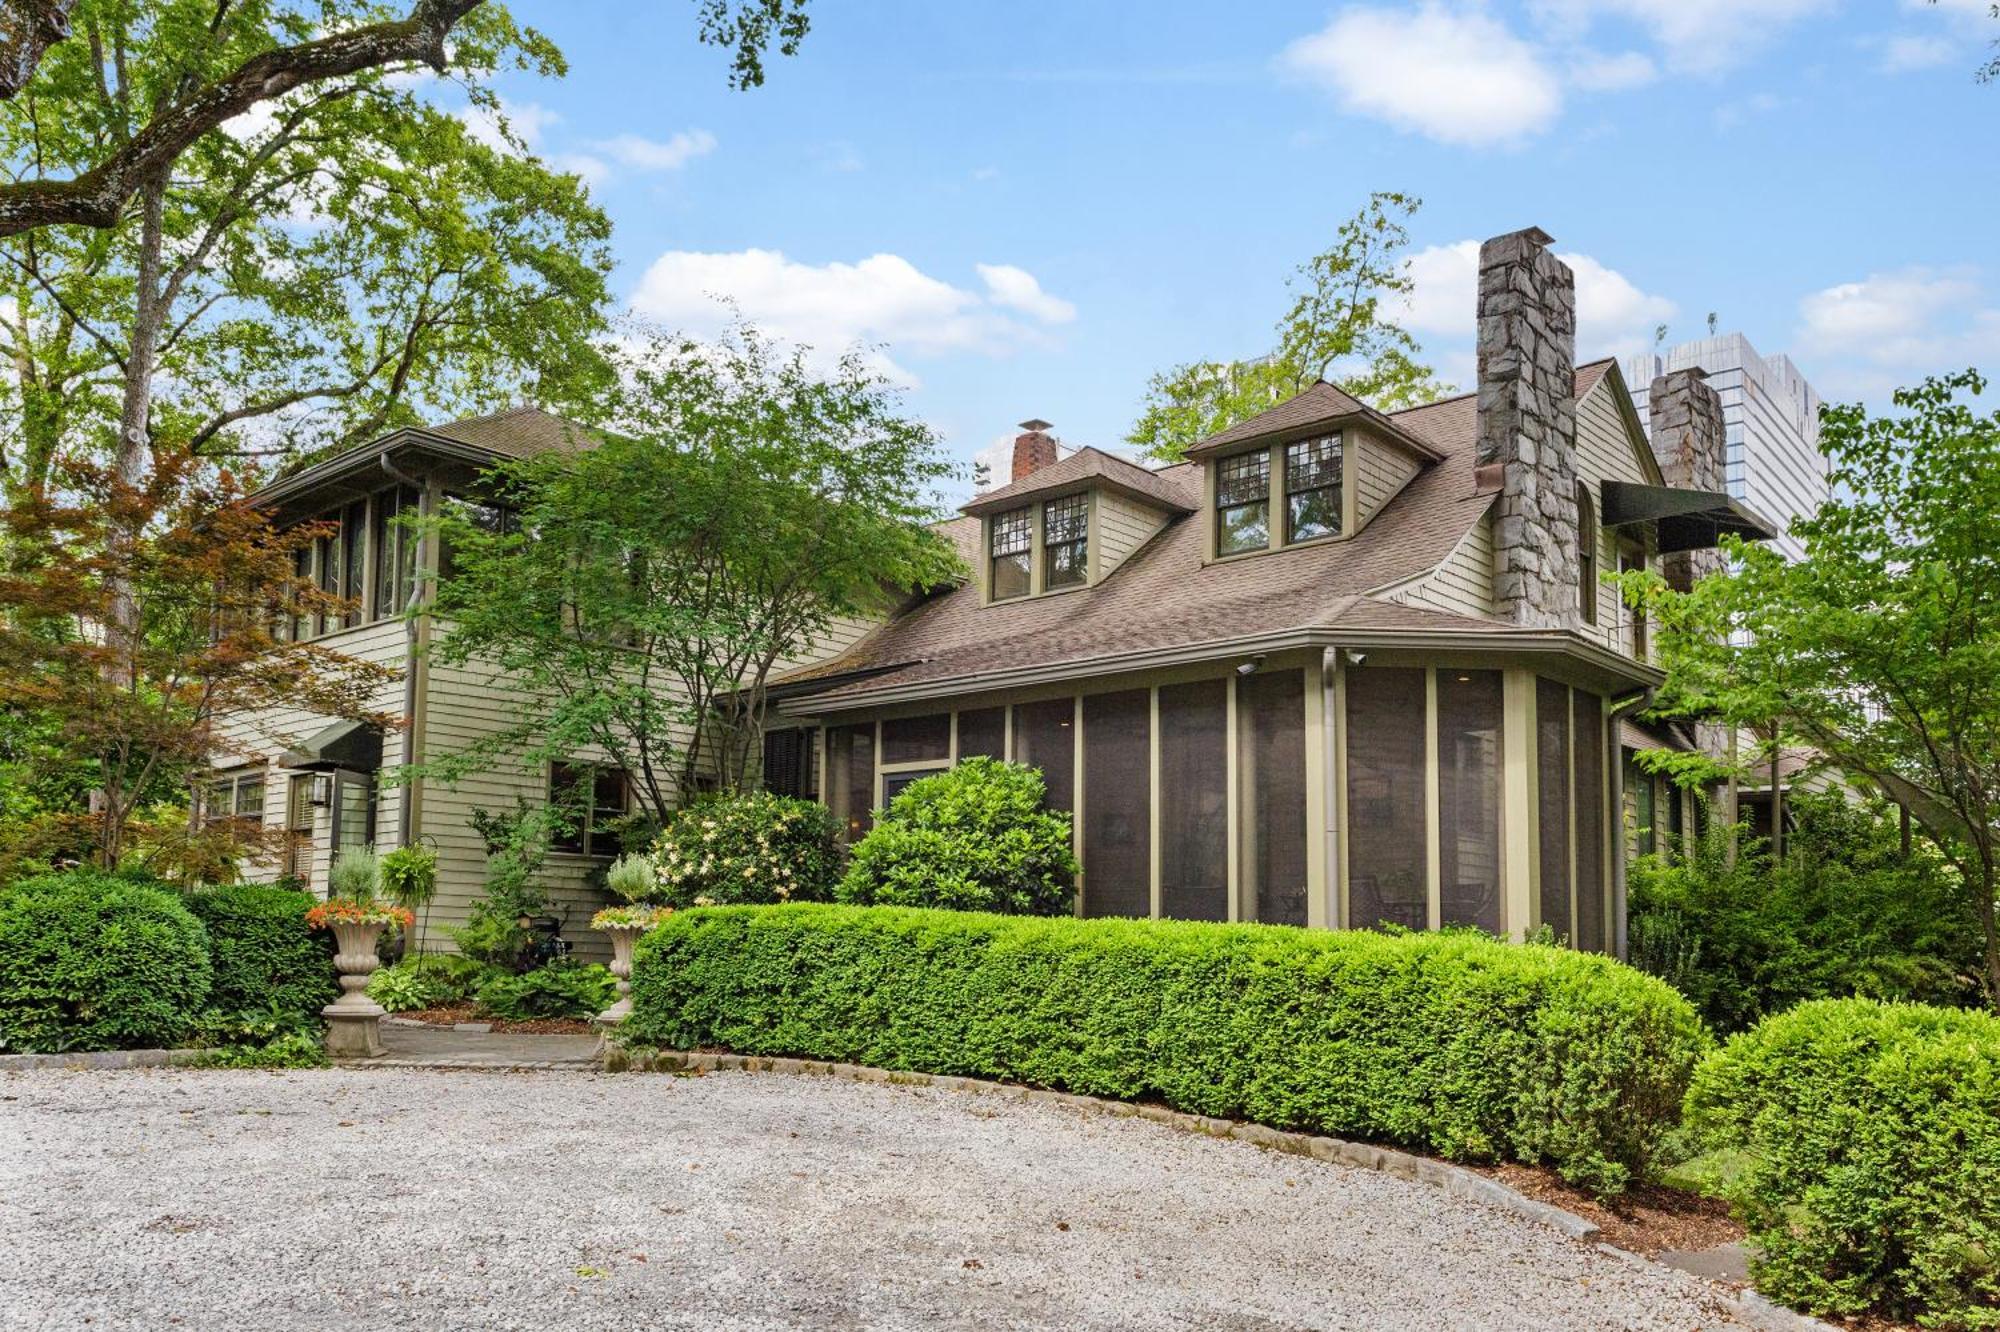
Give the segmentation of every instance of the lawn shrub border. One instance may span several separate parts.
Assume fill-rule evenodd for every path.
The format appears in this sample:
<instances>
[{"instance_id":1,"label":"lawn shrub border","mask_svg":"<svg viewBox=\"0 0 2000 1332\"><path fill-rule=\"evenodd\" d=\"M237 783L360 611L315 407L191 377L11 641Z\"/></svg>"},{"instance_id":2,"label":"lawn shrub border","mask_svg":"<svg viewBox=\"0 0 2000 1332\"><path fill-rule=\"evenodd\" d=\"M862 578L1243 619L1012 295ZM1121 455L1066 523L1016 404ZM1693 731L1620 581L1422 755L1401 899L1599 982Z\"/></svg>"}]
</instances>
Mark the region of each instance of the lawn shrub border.
<instances>
[{"instance_id":1,"label":"lawn shrub border","mask_svg":"<svg viewBox=\"0 0 2000 1332\"><path fill-rule=\"evenodd\" d=\"M316 1031L321 1023L321 1009L339 997L330 932L314 932L307 927L306 912L318 902L311 894L291 888L257 884L237 884L191 890L182 900L207 931L214 978L207 1000L208 1007L230 1018L256 1014L269 1016L283 1031Z\"/></svg>"},{"instance_id":2,"label":"lawn shrub border","mask_svg":"<svg viewBox=\"0 0 2000 1332\"><path fill-rule=\"evenodd\" d=\"M1409 1146L1455 1159L1548 1161L1570 1180L1609 1194L1652 1168L1708 1036L1688 1004L1667 986L1604 958L1547 947L1508 945L1464 934L1406 936L1174 922L1042 919L912 909L798 905L704 910L680 914L640 941L633 979L634 1014L621 1033L626 1042L686 1050L707 1047L1011 1081L1122 1100L1155 1100L1192 1113Z\"/></svg>"}]
</instances>

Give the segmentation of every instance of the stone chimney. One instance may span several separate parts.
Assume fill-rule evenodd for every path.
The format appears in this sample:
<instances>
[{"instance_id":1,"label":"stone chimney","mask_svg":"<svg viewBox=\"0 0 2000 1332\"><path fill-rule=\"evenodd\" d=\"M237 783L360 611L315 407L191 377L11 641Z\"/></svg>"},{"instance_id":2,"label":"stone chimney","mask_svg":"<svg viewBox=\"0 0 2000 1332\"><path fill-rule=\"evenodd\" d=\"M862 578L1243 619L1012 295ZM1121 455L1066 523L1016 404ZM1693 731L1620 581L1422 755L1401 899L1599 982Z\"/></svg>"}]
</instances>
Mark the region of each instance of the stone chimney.
<instances>
[{"instance_id":1,"label":"stone chimney","mask_svg":"<svg viewBox=\"0 0 2000 1332\"><path fill-rule=\"evenodd\" d=\"M1579 625L1576 434L1574 385L1575 301L1573 272L1547 250L1553 239L1536 227L1486 240L1480 250L1477 324L1479 464L1499 468L1501 489L1495 520L1495 600L1501 618L1526 627L1561 628Z\"/></svg>"},{"instance_id":2,"label":"stone chimney","mask_svg":"<svg viewBox=\"0 0 2000 1332\"><path fill-rule=\"evenodd\" d=\"M1020 481L1034 472L1055 463L1058 459L1057 439L1047 433L1051 423L1038 419L1031 419L1021 423L1022 434L1016 437L1013 447L1011 481Z\"/></svg>"},{"instance_id":3,"label":"stone chimney","mask_svg":"<svg viewBox=\"0 0 2000 1332\"><path fill-rule=\"evenodd\" d=\"M1651 447L1667 486L1722 493L1725 486L1725 429L1722 406L1718 394L1706 384L1706 373L1697 367L1655 376L1648 390L1648 415ZM1698 579L1725 567L1722 553L1713 549L1670 553L1662 558L1662 573L1676 590L1685 591Z\"/></svg>"}]
</instances>

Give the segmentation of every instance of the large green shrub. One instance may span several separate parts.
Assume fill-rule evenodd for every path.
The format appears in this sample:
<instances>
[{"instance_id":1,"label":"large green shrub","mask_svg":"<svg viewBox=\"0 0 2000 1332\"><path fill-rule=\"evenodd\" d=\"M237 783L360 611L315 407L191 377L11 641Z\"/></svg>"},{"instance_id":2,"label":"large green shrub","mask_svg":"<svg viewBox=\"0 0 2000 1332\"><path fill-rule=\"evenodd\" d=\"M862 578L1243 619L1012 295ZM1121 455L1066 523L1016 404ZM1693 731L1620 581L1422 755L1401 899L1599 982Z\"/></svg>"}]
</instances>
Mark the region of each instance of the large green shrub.
<instances>
[{"instance_id":1,"label":"large green shrub","mask_svg":"<svg viewBox=\"0 0 2000 1332\"><path fill-rule=\"evenodd\" d=\"M1184 1110L1415 1146L1456 1158L1549 1161L1571 1179L1609 1193L1651 1168L1708 1038L1690 1006L1667 986L1604 957L1464 935L1390 935L1176 922L1020 918L946 911L790 906L681 913L639 941L627 1041L684 1049L707 1046L1004 1079L1123 1099L1155 1098Z\"/></svg>"},{"instance_id":2,"label":"large green shrub","mask_svg":"<svg viewBox=\"0 0 2000 1332\"><path fill-rule=\"evenodd\" d=\"M982 757L968 759L944 773L913 782L901 792L854 849L850 867L836 895L848 903L944 908L1028 915L1068 915L1073 909L1073 880L1079 868L1071 852L1070 818L1044 809L1045 786L1039 770Z\"/></svg>"},{"instance_id":3,"label":"large green shrub","mask_svg":"<svg viewBox=\"0 0 2000 1332\"><path fill-rule=\"evenodd\" d=\"M0 1051L51 1052L171 1046L190 1035L209 995L213 975L204 928L171 890L81 871L18 881L0 890Z\"/></svg>"},{"instance_id":4,"label":"large green shrub","mask_svg":"<svg viewBox=\"0 0 2000 1332\"><path fill-rule=\"evenodd\" d=\"M599 964L554 963L526 973L498 975L482 984L477 993L478 1006L502 1019L518 1021L541 1019L583 1019L592 1017L610 1007L617 997L616 982L607 969Z\"/></svg>"},{"instance_id":5,"label":"large green shrub","mask_svg":"<svg viewBox=\"0 0 2000 1332\"><path fill-rule=\"evenodd\" d=\"M1858 1000L1805 1003L1731 1039L1699 1068L1687 1101L1689 1130L1705 1147L1742 1149L1745 1166L1725 1185L1762 1253L1755 1267L1759 1289L1789 1304L1817 1312L1855 1313L1872 1308L1941 1328L2000 1328L2000 1019L1984 1013Z\"/></svg>"},{"instance_id":6,"label":"large green shrub","mask_svg":"<svg viewBox=\"0 0 2000 1332\"><path fill-rule=\"evenodd\" d=\"M781 903L788 901L823 901L829 899L841 864L834 815L818 802L758 792L722 796L682 809L670 819L655 844L653 858L658 882L652 898L671 906Z\"/></svg>"},{"instance_id":7,"label":"large green shrub","mask_svg":"<svg viewBox=\"0 0 2000 1332\"><path fill-rule=\"evenodd\" d=\"M206 929L214 977L206 1005L228 1025L250 1017L285 1030L307 1030L320 1023L320 1010L338 997L331 932L313 932L306 925L305 914L317 900L302 891L263 885L242 884L198 890L183 895L184 904Z\"/></svg>"},{"instance_id":8,"label":"large green shrub","mask_svg":"<svg viewBox=\"0 0 2000 1332\"><path fill-rule=\"evenodd\" d=\"M1853 996L1957 1005L1978 1003L1982 933L1953 870L1922 842L1906 856L1894 820L1836 795L1798 795L1790 803L1800 825L1787 839L1783 862L1773 865L1767 843L1745 838L1732 859L1726 827L1712 828L1686 860L1668 862L1646 857L1630 873L1630 955L1635 963L1684 990L1716 1030L1732 1032L1807 999Z\"/></svg>"}]
</instances>

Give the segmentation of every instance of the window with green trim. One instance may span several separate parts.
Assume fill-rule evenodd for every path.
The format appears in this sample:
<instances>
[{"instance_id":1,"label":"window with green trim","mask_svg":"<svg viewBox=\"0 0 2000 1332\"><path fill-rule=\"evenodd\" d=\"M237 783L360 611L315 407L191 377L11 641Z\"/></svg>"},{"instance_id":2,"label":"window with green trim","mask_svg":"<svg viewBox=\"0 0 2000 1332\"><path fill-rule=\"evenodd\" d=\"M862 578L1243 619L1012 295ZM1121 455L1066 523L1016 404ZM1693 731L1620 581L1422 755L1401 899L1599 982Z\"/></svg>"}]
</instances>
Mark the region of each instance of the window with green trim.
<instances>
[{"instance_id":1,"label":"window with green trim","mask_svg":"<svg viewBox=\"0 0 2000 1332\"><path fill-rule=\"evenodd\" d=\"M1216 465L1217 548L1219 556L1268 549L1270 543L1270 510L1271 458L1268 449L1258 450L1222 459Z\"/></svg>"},{"instance_id":2,"label":"window with green trim","mask_svg":"<svg viewBox=\"0 0 2000 1332\"><path fill-rule=\"evenodd\" d=\"M1043 505L1044 587L1051 589L1083 584L1087 578L1088 540L1088 498L1084 495L1074 495L1048 501Z\"/></svg>"},{"instance_id":3,"label":"window with green trim","mask_svg":"<svg viewBox=\"0 0 2000 1332\"><path fill-rule=\"evenodd\" d=\"M1285 446L1285 484L1288 544L1338 535L1342 529L1343 446L1341 436L1336 435L1294 442Z\"/></svg>"},{"instance_id":4,"label":"window with green trim","mask_svg":"<svg viewBox=\"0 0 2000 1332\"><path fill-rule=\"evenodd\" d=\"M994 515L990 521L990 565L989 596L993 601L1027 595L1031 589L1032 529L1032 510L1026 507Z\"/></svg>"}]
</instances>

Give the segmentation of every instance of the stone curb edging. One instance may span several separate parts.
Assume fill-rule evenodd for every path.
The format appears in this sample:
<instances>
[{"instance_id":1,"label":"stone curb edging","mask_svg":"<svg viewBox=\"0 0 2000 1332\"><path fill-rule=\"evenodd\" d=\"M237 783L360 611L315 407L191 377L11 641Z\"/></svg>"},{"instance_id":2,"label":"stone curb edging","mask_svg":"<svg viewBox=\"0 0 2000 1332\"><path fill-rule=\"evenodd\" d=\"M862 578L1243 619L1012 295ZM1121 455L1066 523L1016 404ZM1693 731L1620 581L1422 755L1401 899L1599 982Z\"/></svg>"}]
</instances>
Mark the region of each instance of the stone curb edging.
<instances>
[{"instance_id":1,"label":"stone curb edging","mask_svg":"<svg viewBox=\"0 0 2000 1332\"><path fill-rule=\"evenodd\" d=\"M523 1060L492 1062L479 1062L446 1058L374 1058L345 1058L333 1060L330 1066L343 1070L370 1070L379 1069L497 1073L553 1071L576 1072L597 1072L600 1063L593 1057L556 1060Z\"/></svg>"},{"instance_id":2,"label":"stone curb edging","mask_svg":"<svg viewBox=\"0 0 2000 1332\"><path fill-rule=\"evenodd\" d=\"M178 1066L198 1063L213 1052L204 1048L74 1052L53 1054L16 1054L0 1055L0 1072L35 1070L110 1070Z\"/></svg>"},{"instance_id":3,"label":"stone curb edging","mask_svg":"<svg viewBox=\"0 0 2000 1332\"><path fill-rule=\"evenodd\" d=\"M1531 1197L1486 1176L1435 1159L1366 1144L1174 1110L1166 1106L1134 1103L954 1075L939 1075L801 1058L679 1051L635 1052L612 1046L602 1059L605 1072L767 1072L1005 1096L1034 1103L1067 1107L1122 1118L1140 1118L1188 1132L1237 1140L1265 1149L1383 1173L1438 1187L1448 1194L1486 1204L1539 1223L1633 1265L1690 1275L1666 1264L1597 1240L1602 1229L1587 1219ZM1748 1287L1737 1292L1710 1282L1718 1301L1731 1316L1763 1332L1840 1332L1832 1325L1777 1305Z\"/></svg>"}]
</instances>

